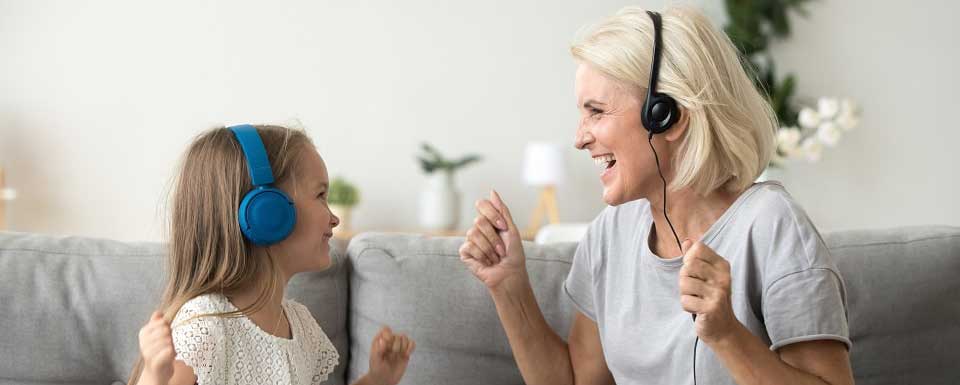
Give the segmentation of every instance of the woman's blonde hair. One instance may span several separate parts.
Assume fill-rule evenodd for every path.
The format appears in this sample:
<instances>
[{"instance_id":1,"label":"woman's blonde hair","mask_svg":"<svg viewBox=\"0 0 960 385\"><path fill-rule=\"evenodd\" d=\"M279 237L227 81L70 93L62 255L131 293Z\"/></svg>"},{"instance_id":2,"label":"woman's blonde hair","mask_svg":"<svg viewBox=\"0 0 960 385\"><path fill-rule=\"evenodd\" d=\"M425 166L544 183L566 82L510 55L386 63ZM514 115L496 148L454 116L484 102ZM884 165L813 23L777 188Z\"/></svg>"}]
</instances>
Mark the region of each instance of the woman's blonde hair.
<instances>
[{"instance_id":1,"label":"woman's blonde hair","mask_svg":"<svg viewBox=\"0 0 960 385\"><path fill-rule=\"evenodd\" d=\"M703 195L720 188L740 192L751 184L768 164L773 154L777 119L766 98L761 95L741 61L739 53L727 36L713 26L703 13L694 7L670 7L662 13L662 46L657 91L672 96L688 119L689 126L672 161L674 173L670 188L676 190L688 187ZM588 30L571 48L571 53L579 62L587 64L635 92L642 105L649 80L653 49L654 27L651 19L644 9L637 7L626 7L613 16Z\"/></svg>"},{"instance_id":2,"label":"woman's blonde hair","mask_svg":"<svg viewBox=\"0 0 960 385\"><path fill-rule=\"evenodd\" d=\"M171 322L183 304L197 296L211 293L230 294L253 285L259 290L254 303L237 311L211 314L206 316L235 317L255 312L262 308L280 288L283 283L277 261L269 252L266 259L254 252L254 246L243 237L238 222L238 208L243 196L253 188L245 157L233 133L227 128L216 128L202 133L195 138L184 154L172 191L169 224L169 237L167 265L167 279L159 309L166 321ZM314 148L308 136L301 130L277 126L256 126L263 143L277 185L296 178L298 156L305 150ZM143 367L143 357L135 364L128 383L137 384Z\"/></svg>"}]
</instances>

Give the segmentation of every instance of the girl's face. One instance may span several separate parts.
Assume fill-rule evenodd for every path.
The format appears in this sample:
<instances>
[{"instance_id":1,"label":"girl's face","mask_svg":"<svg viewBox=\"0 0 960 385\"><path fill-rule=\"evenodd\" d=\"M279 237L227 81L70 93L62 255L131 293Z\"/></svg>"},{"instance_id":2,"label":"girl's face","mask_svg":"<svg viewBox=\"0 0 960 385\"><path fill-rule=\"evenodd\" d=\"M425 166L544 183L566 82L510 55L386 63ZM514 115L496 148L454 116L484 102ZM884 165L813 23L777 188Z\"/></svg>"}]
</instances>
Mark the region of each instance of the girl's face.
<instances>
[{"instance_id":1,"label":"girl's face","mask_svg":"<svg viewBox=\"0 0 960 385\"><path fill-rule=\"evenodd\" d=\"M330 211L327 200L329 184L326 166L316 149L311 146L306 148L297 159L299 169L295 176L279 186L293 199L296 212L296 223L292 232L286 239L271 247L271 251L279 260L286 273L290 275L300 272L325 270L331 262L329 241L333 235L332 229L339 225L340 220Z\"/></svg>"}]
</instances>

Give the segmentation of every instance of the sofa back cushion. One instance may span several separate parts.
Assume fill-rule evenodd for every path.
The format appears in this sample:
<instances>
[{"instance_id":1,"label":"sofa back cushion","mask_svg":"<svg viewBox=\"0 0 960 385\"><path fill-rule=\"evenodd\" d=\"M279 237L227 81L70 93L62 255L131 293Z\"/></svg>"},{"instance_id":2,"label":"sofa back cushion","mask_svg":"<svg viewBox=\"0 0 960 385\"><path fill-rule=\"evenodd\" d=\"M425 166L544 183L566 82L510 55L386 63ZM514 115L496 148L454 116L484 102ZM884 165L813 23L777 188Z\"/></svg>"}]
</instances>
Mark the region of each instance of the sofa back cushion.
<instances>
[{"instance_id":1,"label":"sofa back cushion","mask_svg":"<svg viewBox=\"0 0 960 385\"><path fill-rule=\"evenodd\" d=\"M137 338L139 329L159 303L164 276L164 247L158 243L131 243L79 237L56 237L36 234L0 233L0 358L0 376L4 382L39 384L69 383L74 384L106 384L125 381L139 353ZM341 353L341 364L331 378L334 385L342 383L349 356L346 325L347 293L346 259L342 246L333 253L334 265L323 273L300 274L294 277L288 288L288 297L296 299L308 307Z\"/></svg>"},{"instance_id":2,"label":"sofa back cushion","mask_svg":"<svg viewBox=\"0 0 960 385\"><path fill-rule=\"evenodd\" d=\"M492 301L486 289L465 267L456 254L463 238L430 238L412 235L382 234L364 234L353 239L348 249L351 262L351 300L350 321L352 358L348 377L351 382L367 371L371 340L382 325L388 325L397 332L409 334L418 346L401 384L433 384L456 385L479 384L518 384L522 381ZM548 322L565 338L568 332L573 311L562 290L562 283L568 271L575 244L565 243L538 247L527 243L527 266L537 298Z\"/></svg>"},{"instance_id":3,"label":"sofa back cushion","mask_svg":"<svg viewBox=\"0 0 960 385\"><path fill-rule=\"evenodd\" d=\"M824 237L846 283L848 298L848 320L853 346L850 357L858 385L929 384L943 385L960 383L960 312L960 228L927 226L879 230L863 230L828 233Z\"/></svg>"}]
</instances>

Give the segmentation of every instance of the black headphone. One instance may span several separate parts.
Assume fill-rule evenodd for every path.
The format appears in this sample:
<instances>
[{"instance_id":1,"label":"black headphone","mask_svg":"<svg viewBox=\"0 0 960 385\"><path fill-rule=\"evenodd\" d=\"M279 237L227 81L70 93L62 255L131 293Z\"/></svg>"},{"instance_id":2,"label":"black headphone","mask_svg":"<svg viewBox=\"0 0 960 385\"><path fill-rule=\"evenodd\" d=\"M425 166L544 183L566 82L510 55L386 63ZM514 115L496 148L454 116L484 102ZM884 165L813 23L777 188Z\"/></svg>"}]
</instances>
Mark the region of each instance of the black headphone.
<instances>
[{"instance_id":1,"label":"black headphone","mask_svg":"<svg viewBox=\"0 0 960 385\"><path fill-rule=\"evenodd\" d=\"M641 120L644 127L652 134L659 134L668 130L679 118L679 112L676 101L671 96L657 92L656 87L658 76L661 52L661 17L659 13L651 11L646 11L653 21L654 27L654 46L648 91L641 113Z\"/></svg>"}]
</instances>

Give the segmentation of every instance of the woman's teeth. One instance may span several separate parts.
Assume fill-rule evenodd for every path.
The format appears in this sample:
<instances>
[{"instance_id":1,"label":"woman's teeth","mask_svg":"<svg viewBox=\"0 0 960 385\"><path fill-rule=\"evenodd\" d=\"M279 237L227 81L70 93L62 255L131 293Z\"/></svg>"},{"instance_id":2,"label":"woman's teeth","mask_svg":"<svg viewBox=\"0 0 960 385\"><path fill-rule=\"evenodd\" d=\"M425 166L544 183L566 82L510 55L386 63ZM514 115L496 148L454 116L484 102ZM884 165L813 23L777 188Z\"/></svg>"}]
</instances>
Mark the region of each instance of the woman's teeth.
<instances>
[{"instance_id":1,"label":"woman's teeth","mask_svg":"<svg viewBox=\"0 0 960 385\"><path fill-rule=\"evenodd\" d=\"M604 155L593 158L596 165L601 166L604 170L609 168L613 166L616 161L615 157L611 154L607 154L609 155Z\"/></svg>"}]
</instances>

